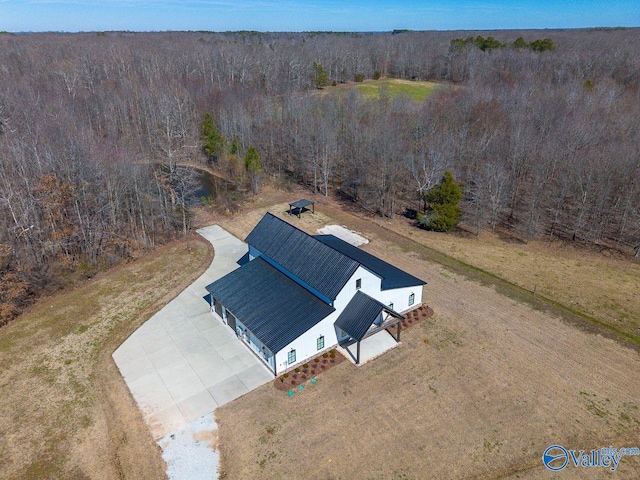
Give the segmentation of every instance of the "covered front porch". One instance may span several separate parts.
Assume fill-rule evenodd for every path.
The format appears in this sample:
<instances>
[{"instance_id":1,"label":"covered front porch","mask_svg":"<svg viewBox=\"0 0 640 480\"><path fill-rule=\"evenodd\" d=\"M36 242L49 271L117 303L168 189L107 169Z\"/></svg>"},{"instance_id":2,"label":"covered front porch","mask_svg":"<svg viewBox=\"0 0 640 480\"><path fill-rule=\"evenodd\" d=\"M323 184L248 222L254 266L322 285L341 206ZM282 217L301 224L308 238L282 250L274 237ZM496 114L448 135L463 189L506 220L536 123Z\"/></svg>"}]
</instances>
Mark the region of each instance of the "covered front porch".
<instances>
[{"instance_id":1,"label":"covered front porch","mask_svg":"<svg viewBox=\"0 0 640 480\"><path fill-rule=\"evenodd\" d=\"M341 352L355 364L359 365L373 359L397 345L400 341L401 323L404 317L389 307L360 291L356 294L336 321L335 324Z\"/></svg>"},{"instance_id":2,"label":"covered front porch","mask_svg":"<svg viewBox=\"0 0 640 480\"><path fill-rule=\"evenodd\" d=\"M388 332L381 332L358 342L352 339L345 341L338 346L336 349L355 365L362 365L376 358L399 345L394 336ZM358 345L360 351L358 354Z\"/></svg>"}]
</instances>

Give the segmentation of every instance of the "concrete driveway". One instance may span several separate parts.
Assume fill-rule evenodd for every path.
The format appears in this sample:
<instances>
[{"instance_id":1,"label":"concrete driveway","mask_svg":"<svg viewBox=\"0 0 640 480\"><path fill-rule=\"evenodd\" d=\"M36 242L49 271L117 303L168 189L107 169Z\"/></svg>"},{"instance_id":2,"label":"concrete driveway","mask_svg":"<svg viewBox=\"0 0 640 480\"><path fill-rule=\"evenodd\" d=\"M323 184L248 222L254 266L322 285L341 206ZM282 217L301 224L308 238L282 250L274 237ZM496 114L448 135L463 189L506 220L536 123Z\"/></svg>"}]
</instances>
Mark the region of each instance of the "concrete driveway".
<instances>
[{"instance_id":1,"label":"concrete driveway","mask_svg":"<svg viewBox=\"0 0 640 480\"><path fill-rule=\"evenodd\" d=\"M238 267L237 261L247 252L248 246L218 226L211 226L197 231L214 245L215 253L214 259L208 270L189 287L146 322L114 352L113 358L140 408L156 440L211 412L216 408L272 380L273 374L237 338L234 332L210 312L208 304L203 298L206 294L205 286Z\"/></svg>"}]
</instances>

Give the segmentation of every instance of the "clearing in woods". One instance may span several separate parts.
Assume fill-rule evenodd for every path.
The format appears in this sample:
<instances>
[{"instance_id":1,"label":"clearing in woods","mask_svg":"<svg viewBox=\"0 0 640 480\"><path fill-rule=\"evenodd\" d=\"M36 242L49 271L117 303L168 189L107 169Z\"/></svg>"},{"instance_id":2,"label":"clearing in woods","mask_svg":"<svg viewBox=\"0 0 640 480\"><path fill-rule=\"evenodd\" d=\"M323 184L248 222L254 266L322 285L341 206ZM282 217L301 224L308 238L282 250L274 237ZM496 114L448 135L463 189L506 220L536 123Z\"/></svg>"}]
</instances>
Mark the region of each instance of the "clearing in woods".
<instances>
[{"instance_id":1,"label":"clearing in woods","mask_svg":"<svg viewBox=\"0 0 640 480\"><path fill-rule=\"evenodd\" d=\"M381 86L386 86L387 92L390 97L394 97L400 95L408 96L417 102L424 100L441 84L436 82L422 81L415 81L386 78L377 80L365 80L362 82L351 82L334 86L325 87L322 91L327 93L332 92L344 92L352 88L356 88L364 95L371 98L378 98Z\"/></svg>"},{"instance_id":2,"label":"clearing in woods","mask_svg":"<svg viewBox=\"0 0 640 480\"><path fill-rule=\"evenodd\" d=\"M543 311L536 310L496 292L493 287L482 285L426 260L397 240L397 235L373 222L335 210L333 205L318 203L315 215L288 218L285 202L269 209L310 234L328 223L349 224L371 241L363 248L428 281L423 300L435 310L435 317L403 332L403 345L359 369L346 361L318 377L318 382L290 397L269 384L215 411L220 429L222 468L226 478L459 478L463 477L552 478L541 462L542 453L548 445L559 444L568 448L588 450L605 446L638 447L640 423L640 359L637 352L603 336L582 331ZM264 207L223 224L242 239L266 211ZM635 478L640 470L640 457L624 457L616 471L621 478ZM584 478L585 470L568 467L561 473L568 478ZM611 478L607 469L589 469L589 478Z\"/></svg>"}]
</instances>

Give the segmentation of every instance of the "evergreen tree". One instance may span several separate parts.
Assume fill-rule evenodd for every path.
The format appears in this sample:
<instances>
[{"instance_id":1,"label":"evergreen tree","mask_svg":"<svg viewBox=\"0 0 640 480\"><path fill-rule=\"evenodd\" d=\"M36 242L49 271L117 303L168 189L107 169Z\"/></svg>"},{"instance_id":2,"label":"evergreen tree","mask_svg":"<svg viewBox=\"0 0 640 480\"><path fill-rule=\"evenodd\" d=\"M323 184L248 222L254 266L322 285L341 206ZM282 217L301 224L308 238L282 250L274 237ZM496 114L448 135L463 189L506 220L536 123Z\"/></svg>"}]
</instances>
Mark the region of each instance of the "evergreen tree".
<instances>
[{"instance_id":1,"label":"evergreen tree","mask_svg":"<svg viewBox=\"0 0 640 480\"><path fill-rule=\"evenodd\" d=\"M553 40L549 38L543 39L538 39L530 43L530 47L532 51L540 53L547 50L552 51L556 49Z\"/></svg>"},{"instance_id":2,"label":"evergreen tree","mask_svg":"<svg viewBox=\"0 0 640 480\"><path fill-rule=\"evenodd\" d=\"M213 121L212 117L209 113L205 113L203 121L201 125L201 134L202 150L209 160L213 161L217 159L223 150L226 141L225 137L218 132Z\"/></svg>"},{"instance_id":3,"label":"evergreen tree","mask_svg":"<svg viewBox=\"0 0 640 480\"><path fill-rule=\"evenodd\" d=\"M514 48L518 50L525 49L529 49L530 47L528 42L521 36L520 35L513 43Z\"/></svg>"},{"instance_id":4,"label":"evergreen tree","mask_svg":"<svg viewBox=\"0 0 640 480\"><path fill-rule=\"evenodd\" d=\"M458 204L462 197L462 190L459 184L456 183L451 172L447 169L441 182L436 186L425 193L425 200L428 206L427 210L423 213L418 213L418 223L421 228L442 232L447 232L457 225L461 214L461 209Z\"/></svg>"},{"instance_id":5,"label":"evergreen tree","mask_svg":"<svg viewBox=\"0 0 640 480\"><path fill-rule=\"evenodd\" d=\"M319 88L327 85L329 80L328 75L322 65L318 63L314 62L313 64L315 76L314 74L314 83L317 88Z\"/></svg>"},{"instance_id":6,"label":"evergreen tree","mask_svg":"<svg viewBox=\"0 0 640 480\"><path fill-rule=\"evenodd\" d=\"M250 177L251 183L251 187L254 194L258 194L259 184L259 175L262 171L259 154L255 147L251 146L248 150L245 156L245 166Z\"/></svg>"}]
</instances>

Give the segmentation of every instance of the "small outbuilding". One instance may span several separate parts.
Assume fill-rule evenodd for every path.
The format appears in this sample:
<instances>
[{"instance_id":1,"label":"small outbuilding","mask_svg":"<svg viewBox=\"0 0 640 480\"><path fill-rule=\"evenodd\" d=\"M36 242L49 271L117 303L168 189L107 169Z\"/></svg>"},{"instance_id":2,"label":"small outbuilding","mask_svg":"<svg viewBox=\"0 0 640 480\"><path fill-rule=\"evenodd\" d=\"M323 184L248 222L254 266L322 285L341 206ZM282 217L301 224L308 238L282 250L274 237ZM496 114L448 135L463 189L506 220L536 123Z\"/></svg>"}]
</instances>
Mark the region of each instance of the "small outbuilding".
<instances>
[{"instance_id":1,"label":"small outbuilding","mask_svg":"<svg viewBox=\"0 0 640 480\"><path fill-rule=\"evenodd\" d=\"M302 199L289 204L289 212L288 210L289 215L293 215L297 214L299 218L301 214L304 210L308 210L308 206L312 206L312 213L315 213L315 202L306 199Z\"/></svg>"}]
</instances>

